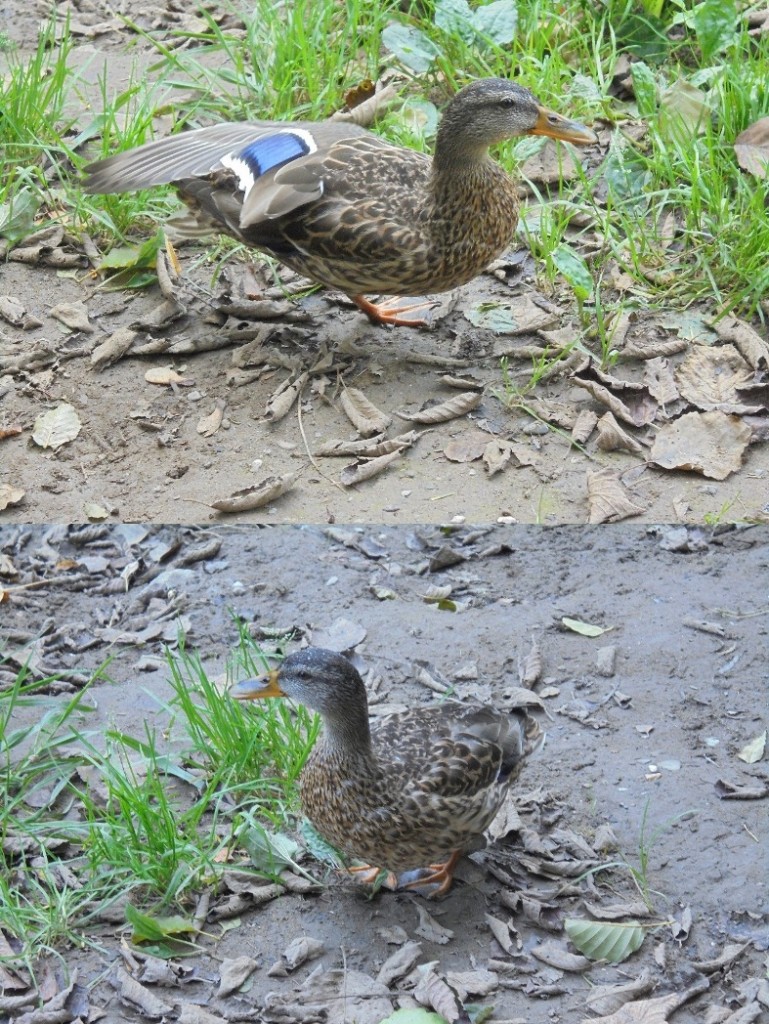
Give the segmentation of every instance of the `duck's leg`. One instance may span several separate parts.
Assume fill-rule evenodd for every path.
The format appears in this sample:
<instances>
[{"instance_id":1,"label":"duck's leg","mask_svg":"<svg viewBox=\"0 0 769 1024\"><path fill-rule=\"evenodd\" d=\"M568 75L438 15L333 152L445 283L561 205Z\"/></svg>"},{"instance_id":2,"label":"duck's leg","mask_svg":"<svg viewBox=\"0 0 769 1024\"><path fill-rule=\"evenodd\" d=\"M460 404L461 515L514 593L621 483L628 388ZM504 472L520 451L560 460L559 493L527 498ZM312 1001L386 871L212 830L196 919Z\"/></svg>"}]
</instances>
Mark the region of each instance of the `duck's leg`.
<instances>
[{"instance_id":1,"label":"duck's leg","mask_svg":"<svg viewBox=\"0 0 769 1024\"><path fill-rule=\"evenodd\" d=\"M426 327L430 326L429 322L423 319L404 318L403 314L413 312L430 307L434 304L428 300L410 305L389 307L392 300L386 303L376 304L371 302L362 295L351 295L350 299L374 322L393 326Z\"/></svg>"},{"instance_id":2,"label":"duck's leg","mask_svg":"<svg viewBox=\"0 0 769 1024\"><path fill-rule=\"evenodd\" d=\"M427 885L437 884L438 888L427 897L432 899L446 894L450 888L453 880L453 872L462 854L462 850L455 850L444 864L429 864L429 869L432 873L409 882L402 888L420 888Z\"/></svg>"},{"instance_id":3,"label":"duck's leg","mask_svg":"<svg viewBox=\"0 0 769 1024\"><path fill-rule=\"evenodd\" d=\"M385 883L388 888L397 888L397 880L395 876L392 872L385 872L382 868L365 864L363 865L358 865L347 868L348 872L357 876L357 880L366 885L374 885L383 873L386 874Z\"/></svg>"}]
</instances>

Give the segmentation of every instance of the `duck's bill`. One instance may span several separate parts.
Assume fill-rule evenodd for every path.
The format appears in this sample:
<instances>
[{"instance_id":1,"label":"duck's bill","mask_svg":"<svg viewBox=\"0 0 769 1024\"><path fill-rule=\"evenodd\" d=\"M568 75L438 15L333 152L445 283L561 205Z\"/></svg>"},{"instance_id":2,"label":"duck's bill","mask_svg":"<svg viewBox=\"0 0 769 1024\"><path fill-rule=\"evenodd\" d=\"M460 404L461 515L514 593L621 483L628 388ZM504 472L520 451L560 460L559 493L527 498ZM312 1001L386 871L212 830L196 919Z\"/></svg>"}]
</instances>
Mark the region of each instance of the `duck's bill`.
<instances>
[{"instance_id":1,"label":"duck's bill","mask_svg":"<svg viewBox=\"0 0 769 1024\"><path fill-rule=\"evenodd\" d=\"M229 691L229 695L237 700L248 700L286 696L281 688L278 681L279 674L277 670L273 670L266 675L258 678L239 681Z\"/></svg>"},{"instance_id":2,"label":"duck's bill","mask_svg":"<svg viewBox=\"0 0 769 1024\"><path fill-rule=\"evenodd\" d=\"M533 135L543 135L577 144L591 144L598 141L596 134L590 129L578 122L570 120L555 112L543 107L538 107L539 115L536 123L529 133Z\"/></svg>"}]
</instances>

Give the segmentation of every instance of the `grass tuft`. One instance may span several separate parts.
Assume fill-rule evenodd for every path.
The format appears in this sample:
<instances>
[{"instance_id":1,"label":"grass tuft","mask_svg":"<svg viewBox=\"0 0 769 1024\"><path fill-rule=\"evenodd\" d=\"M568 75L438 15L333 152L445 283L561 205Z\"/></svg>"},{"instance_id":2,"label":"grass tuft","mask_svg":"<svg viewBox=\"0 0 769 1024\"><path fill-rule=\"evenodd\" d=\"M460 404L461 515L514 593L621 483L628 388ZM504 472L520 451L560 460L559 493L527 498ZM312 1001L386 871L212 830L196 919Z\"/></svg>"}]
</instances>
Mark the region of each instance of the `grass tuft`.
<instances>
[{"instance_id":1,"label":"grass tuft","mask_svg":"<svg viewBox=\"0 0 769 1024\"><path fill-rule=\"evenodd\" d=\"M178 650L167 655L172 697L158 708L162 728L145 725L141 736L115 730L95 731L83 728L93 684L107 677L103 668L72 699L53 701L43 693L52 680L30 685L21 671L12 688L0 694L0 897L3 907L3 925L19 951L13 959L32 967L37 956L68 944L93 942L91 930L109 906L127 901L137 906L184 908L199 891L214 883L241 840L255 829L292 828L297 806L297 776L317 733L317 719L302 708L293 709L284 701L268 701L252 709L230 699L180 637ZM241 623L239 645L231 660L227 678L256 674L267 662ZM255 871L272 878L271 871L257 865ZM29 719L31 711L39 712L31 724L16 724Z\"/></svg>"}]
</instances>

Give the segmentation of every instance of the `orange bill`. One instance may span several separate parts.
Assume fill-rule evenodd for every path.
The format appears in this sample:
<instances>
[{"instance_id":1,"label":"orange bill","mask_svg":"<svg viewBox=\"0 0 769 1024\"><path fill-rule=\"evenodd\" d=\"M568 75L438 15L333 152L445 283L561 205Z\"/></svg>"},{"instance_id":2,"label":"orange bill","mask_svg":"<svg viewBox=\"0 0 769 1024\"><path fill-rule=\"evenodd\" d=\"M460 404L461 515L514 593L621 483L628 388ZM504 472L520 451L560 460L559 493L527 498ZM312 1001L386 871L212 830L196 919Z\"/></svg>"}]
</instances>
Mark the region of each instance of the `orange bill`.
<instances>
[{"instance_id":1,"label":"orange bill","mask_svg":"<svg viewBox=\"0 0 769 1024\"><path fill-rule=\"evenodd\" d=\"M544 107L538 107L539 114L537 122L527 134L536 135L543 135L577 144L590 144L598 141L596 134L590 129L578 122L570 120L555 112Z\"/></svg>"},{"instance_id":2,"label":"orange bill","mask_svg":"<svg viewBox=\"0 0 769 1024\"><path fill-rule=\"evenodd\" d=\"M281 697L286 696L278 683L279 673L275 668L264 676L258 678L239 681L229 691L229 695L237 700L248 700L275 697Z\"/></svg>"}]
</instances>

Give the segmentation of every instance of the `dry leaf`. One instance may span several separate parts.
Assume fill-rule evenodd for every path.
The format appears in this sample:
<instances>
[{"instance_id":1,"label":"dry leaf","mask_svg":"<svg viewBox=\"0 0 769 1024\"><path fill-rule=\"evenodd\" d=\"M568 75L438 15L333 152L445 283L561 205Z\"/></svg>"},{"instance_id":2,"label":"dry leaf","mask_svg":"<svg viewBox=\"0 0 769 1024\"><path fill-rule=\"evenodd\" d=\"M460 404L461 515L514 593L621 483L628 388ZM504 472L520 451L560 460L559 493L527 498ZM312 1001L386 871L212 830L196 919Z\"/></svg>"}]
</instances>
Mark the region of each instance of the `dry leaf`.
<instances>
[{"instance_id":1,"label":"dry leaf","mask_svg":"<svg viewBox=\"0 0 769 1024\"><path fill-rule=\"evenodd\" d=\"M592 410L584 409L578 415L571 432L571 438L577 444L584 444L588 439L592 433L598 421L598 416Z\"/></svg>"},{"instance_id":2,"label":"dry leaf","mask_svg":"<svg viewBox=\"0 0 769 1024\"><path fill-rule=\"evenodd\" d=\"M416 934L420 935L428 941L440 944L446 944L454 937L454 933L451 929L445 928L438 923L421 904L416 904L416 908L419 916L419 923L415 930Z\"/></svg>"},{"instance_id":3,"label":"dry leaf","mask_svg":"<svg viewBox=\"0 0 769 1024\"><path fill-rule=\"evenodd\" d=\"M364 437L368 437L382 433L388 428L392 421L392 417L377 408L359 389L345 387L340 394L340 403L345 414L356 429Z\"/></svg>"},{"instance_id":4,"label":"dry leaf","mask_svg":"<svg viewBox=\"0 0 769 1024\"><path fill-rule=\"evenodd\" d=\"M485 920L498 944L506 954L511 955L521 949L522 945L522 941L519 934L513 925L486 913Z\"/></svg>"},{"instance_id":5,"label":"dry leaf","mask_svg":"<svg viewBox=\"0 0 769 1024\"><path fill-rule=\"evenodd\" d=\"M450 462L463 463L472 462L484 456L484 451L489 443L487 434L479 433L475 434L467 434L448 442L442 451L444 455Z\"/></svg>"},{"instance_id":6,"label":"dry leaf","mask_svg":"<svg viewBox=\"0 0 769 1024\"><path fill-rule=\"evenodd\" d=\"M91 521L101 521L109 518L109 511L101 505L91 502L84 504L83 510L87 519Z\"/></svg>"},{"instance_id":7,"label":"dry leaf","mask_svg":"<svg viewBox=\"0 0 769 1024\"><path fill-rule=\"evenodd\" d=\"M444 979L438 976L433 969L429 968L421 977L413 993L415 999L420 1003L433 1009L439 1014L450 1024L459 1021L463 1013L463 1008L457 995Z\"/></svg>"},{"instance_id":8,"label":"dry leaf","mask_svg":"<svg viewBox=\"0 0 769 1024\"><path fill-rule=\"evenodd\" d=\"M580 972L588 970L592 967L592 962L586 957L571 953L565 949L558 943L551 940L540 942L537 946L532 947L531 952L534 957L544 963L563 971Z\"/></svg>"},{"instance_id":9,"label":"dry leaf","mask_svg":"<svg viewBox=\"0 0 769 1024\"><path fill-rule=\"evenodd\" d=\"M686 144L691 144L690 136L704 133L705 123L710 118L711 108L706 93L683 78L679 78L669 86L661 91L659 98L659 111L658 124L661 132L669 137L673 137Z\"/></svg>"},{"instance_id":10,"label":"dry leaf","mask_svg":"<svg viewBox=\"0 0 769 1024\"><path fill-rule=\"evenodd\" d=\"M743 357L754 370L764 370L769 369L769 345L759 333L749 324L744 321L734 317L726 317L715 322L713 326L722 341L729 341L733 343Z\"/></svg>"},{"instance_id":11,"label":"dry leaf","mask_svg":"<svg viewBox=\"0 0 769 1024\"><path fill-rule=\"evenodd\" d=\"M305 371L294 378L289 378L280 385L267 401L265 409L264 420L271 422L276 422L285 417L294 405L309 378L309 372Z\"/></svg>"},{"instance_id":12,"label":"dry leaf","mask_svg":"<svg viewBox=\"0 0 769 1024\"><path fill-rule=\"evenodd\" d=\"M83 302L77 302L73 303L65 303L57 305L50 310L50 315L72 330L88 333L92 333L95 329L89 320L87 310Z\"/></svg>"},{"instance_id":13,"label":"dry leaf","mask_svg":"<svg viewBox=\"0 0 769 1024\"><path fill-rule=\"evenodd\" d=\"M697 408L705 411L717 409L727 413L756 412L762 411L760 407L750 407L745 405L738 390L742 386L749 384L752 379L751 371L734 346L727 344L718 347L694 346L676 370L675 376L681 396Z\"/></svg>"},{"instance_id":14,"label":"dry leaf","mask_svg":"<svg viewBox=\"0 0 769 1024\"><path fill-rule=\"evenodd\" d=\"M252 957L244 955L233 959L223 959L219 966L219 986L216 993L217 998L224 998L238 991L251 975L259 966L259 962Z\"/></svg>"},{"instance_id":15,"label":"dry leaf","mask_svg":"<svg viewBox=\"0 0 769 1024\"><path fill-rule=\"evenodd\" d=\"M767 178L767 170L769 166L769 117L762 117L745 129L735 138L734 145L735 154L741 168L756 177L763 179Z\"/></svg>"},{"instance_id":16,"label":"dry leaf","mask_svg":"<svg viewBox=\"0 0 769 1024\"><path fill-rule=\"evenodd\" d=\"M218 431L222 423L226 406L225 399L218 399L214 409L209 415L201 418L196 427L197 433L206 437L210 437Z\"/></svg>"},{"instance_id":17,"label":"dry leaf","mask_svg":"<svg viewBox=\"0 0 769 1024\"><path fill-rule=\"evenodd\" d=\"M765 751L767 735L767 731L764 730L741 749L737 755L738 758L746 763L752 764L756 763L763 758Z\"/></svg>"},{"instance_id":18,"label":"dry leaf","mask_svg":"<svg viewBox=\"0 0 769 1024\"><path fill-rule=\"evenodd\" d=\"M562 617L561 621L564 627L583 636L594 638L602 635L615 627L603 627L568 617Z\"/></svg>"},{"instance_id":19,"label":"dry leaf","mask_svg":"<svg viewBox=\"0 0 769 1024\"><path fill-rule=\"evenodd\" d=\"M417 413L411 414L400 413L396 414L406 420L422 424L433 424L445 422L464 415L478 406L482 400L482 393L476 392L463 392L453 398L425 409Z\"/></svg>"},{"instance_id":20,"label":"dry leaf","mask_svg":"<svg viewBox=\"0 0 769 1024\"><path fill-rule=\"evenodd\" d=\"M611 412L606 412L598 422L598 428L597 447L602 451L626 450L636 454L643 452L643 446L620 426Z\"/></svg>"},{"instance_id":21,"label":"dry leaf","mask_svg":"<svg viewBox=\"0 0 769 1024\"><path fill-rule=\"evenodd\" d=\"M462 970L448 971L446 975L446 981L457 993L462 1002L466 1002L469 996L486 996L499 986L499 976L493 971L486 969L476 969L474 970Z\"/></svg>"},{"instance_id":22,"label":"dry leaf","mask_svg":"<svg viewBox=\"0 0 769 1024\"><path fill-rule=\"evenodd\" d=\"M332 440L325 442L315 451L315 455L328 457L339 456L343 457L356 456L363 458L374 458L379 456L402 451L411 446L421 436L421 432L414 430L386 440L382 434L373 437L351 441L341 440Z\"/></svg>"},{"instance_id":23,"label":"dry leaf","mask_svg":"<svg viewBox=\"0 0 769 1024\"><path fill-rule=\"evenodd\" d=\"M101 369L110 365L122 358L131 348L138 335L137 331L129 327L121 327L113 333L92 351L90 359L93 369Z\"/></svg>"},{"instance_id":24,"label":"dry leaf","mask_svg":"<svg viewBox=\"0 0 769 1024\"><path fill-rule=\"evenodd\" d=\"M398 449L397 451L368 460L362 460L344 467L340 474L340 481L344 487L353 486L377 475L386 469L395 461L402 458L402 450Z\"/></svg>"},{"instance_id":25,"label":"dry leaf","mask_svg":"<svg viewBox=\"0 0 769 1024\"><path fill-rule=\"evenodd\" d=\"M653 398L663 407L671 404L680 398L673 371L668 360L660 357L654 357L647 361L644 370L644 382Z\"/></svg>"},{"instance_id":26,"label":"dry leaf","mask_svg":"<svg viewBox=\"0 0 769 1024\"><path fill-rule=\"evenodd\" d=\"M525 688L531 688L541 678L543 670L543 659L540 646L536 638L532 637L530 649L523 661L519 660L518 671L520 685Z\"/></svg>"},{"instance_id":27,"label":"dry leaf","mask_svg":"<svg viewBox=\"0 0 769 1024\"><path fill-rule=\"evenodd\" d=\"M606 406L618 418L637 427L643 426L652 422L658 407L645 385L617 378L600 370L592 361L588 361L571 375L573 382L588 391L596 401Z\"/></svg>"},{"instance_id":28,"label":"dry leaf","mask_svg":"<svg viewBox=\"0 0 769 1024\"><path fill-rule=\"evenodd\" d=\"M380 79L376 84L374 94L352 104L347 100L347 96L352 94L352 90L345 97L346 101L351 108L347 111L336 111L329 120L336 120L347 121L364 127L368 127L384 114L387 108L398 97L398 87L395 82L385 83Z\"/></svg>"},{"instance_id":29,"label":"dry leaf","mask_svg":"<svg viewBox=\"0 0 769 1024\"><path fill-rule=\"evenodd\" d=\"M212 502L210 506L220 512L229 513L242 512L262 507L277 499L290 490L301 474L301 470L277 476L269 476L255 485L236 491L232 496Z\"/></svg>"},{"instance_id":30,"label":"dry leaf","mask_svg":"<svg viewBox=\"0 0 769 1024\"><path fill-rule=\"evenodd\" d=\"M415 941L407 941L385 960L377 975L377 981L389 986L395 981L403 977L411 971L420 957L422 949L421 944Z\"/></svg>"},{"instance_id":31,"label":"dry leaf","mask_svg":"<svg viewBox=\"0 0 769 1024\"><path fill-rule=\"evenodd\" d=\"M667 1024L670 1014L687 1001L707 990L709 986L708 978L700 977L687 990L652 999L629 1002L608 1016L583 1018L581 1024Z\"/></svg>"},{"instance_id":32,"label":"dry leaf","mask_svg":"<svg viewBox=\"0 0 769 1024\"><path fill-rule=\"evenodd\" d=\"M654 982L651 972L647 967L637 979L628 983L615 985L596 985L588 993L585 1000L587 1008L598 1014L610 1014L617 1011L634 997L645 995L653 990Z\"/></svg>"},{"instance_id":33,"label":"dry leaf","mask_svg":"<svg viewBox=\"0 0 769 1024\"><path fill-rule=\"evenodd\" d=\"M74 407L67 403L63 403L37 418L34 425L32 436L35 443L44 448L57 448L75 439L82 428L82 424Z\"/></svg>"},{"instance_id":34,"label":"dry leaf","mask_svg":"<svg viewBox=\"0 0 769 1024\"><path fill-rule=\"evenodd\" d=\"M146 370L145 379L149 384L164 385L172 385L177 384L183 386L191 386L193 382L190 378L186 378L174 370L168 367L157 367Z\"/></svg>"},{"instance_id":35,"label":"dry leaf","mask_svg":"<svg viewBox=\"0 0 769 1024\"><path fill-rule=\"evenodd\" d=\"M10 505L15 505L20 503L26 495L24 490L5 483L0 483L0 511L4 510Z\"/></svg>"},{"instance_id":36,"label":"dry leaf","mask_svg":"<svg viewBox=\"0 0 769 1024\"><path fill-rule=\"evenodd\" d=\"M700 473L708 478L722 480L740 469L743 455L751 439L751 430L739 417L718 411L688 413L669 423L661 425L656 435L649 458L652 462L666 469L680 469Z\"/></svg>"},{"instance_id":37,"label":"dry leaf","mask_svg":"<svg viewBox=\"0 0 769 1024\"><path fill-rule=\"evenodd\" d=\"M596 470L587 470L587 493L589 508L588 522L595 524L618 521L646 512L645 508L634 503L630 498L617 473L609 469Z\"/></svg>"}]
</instances>

